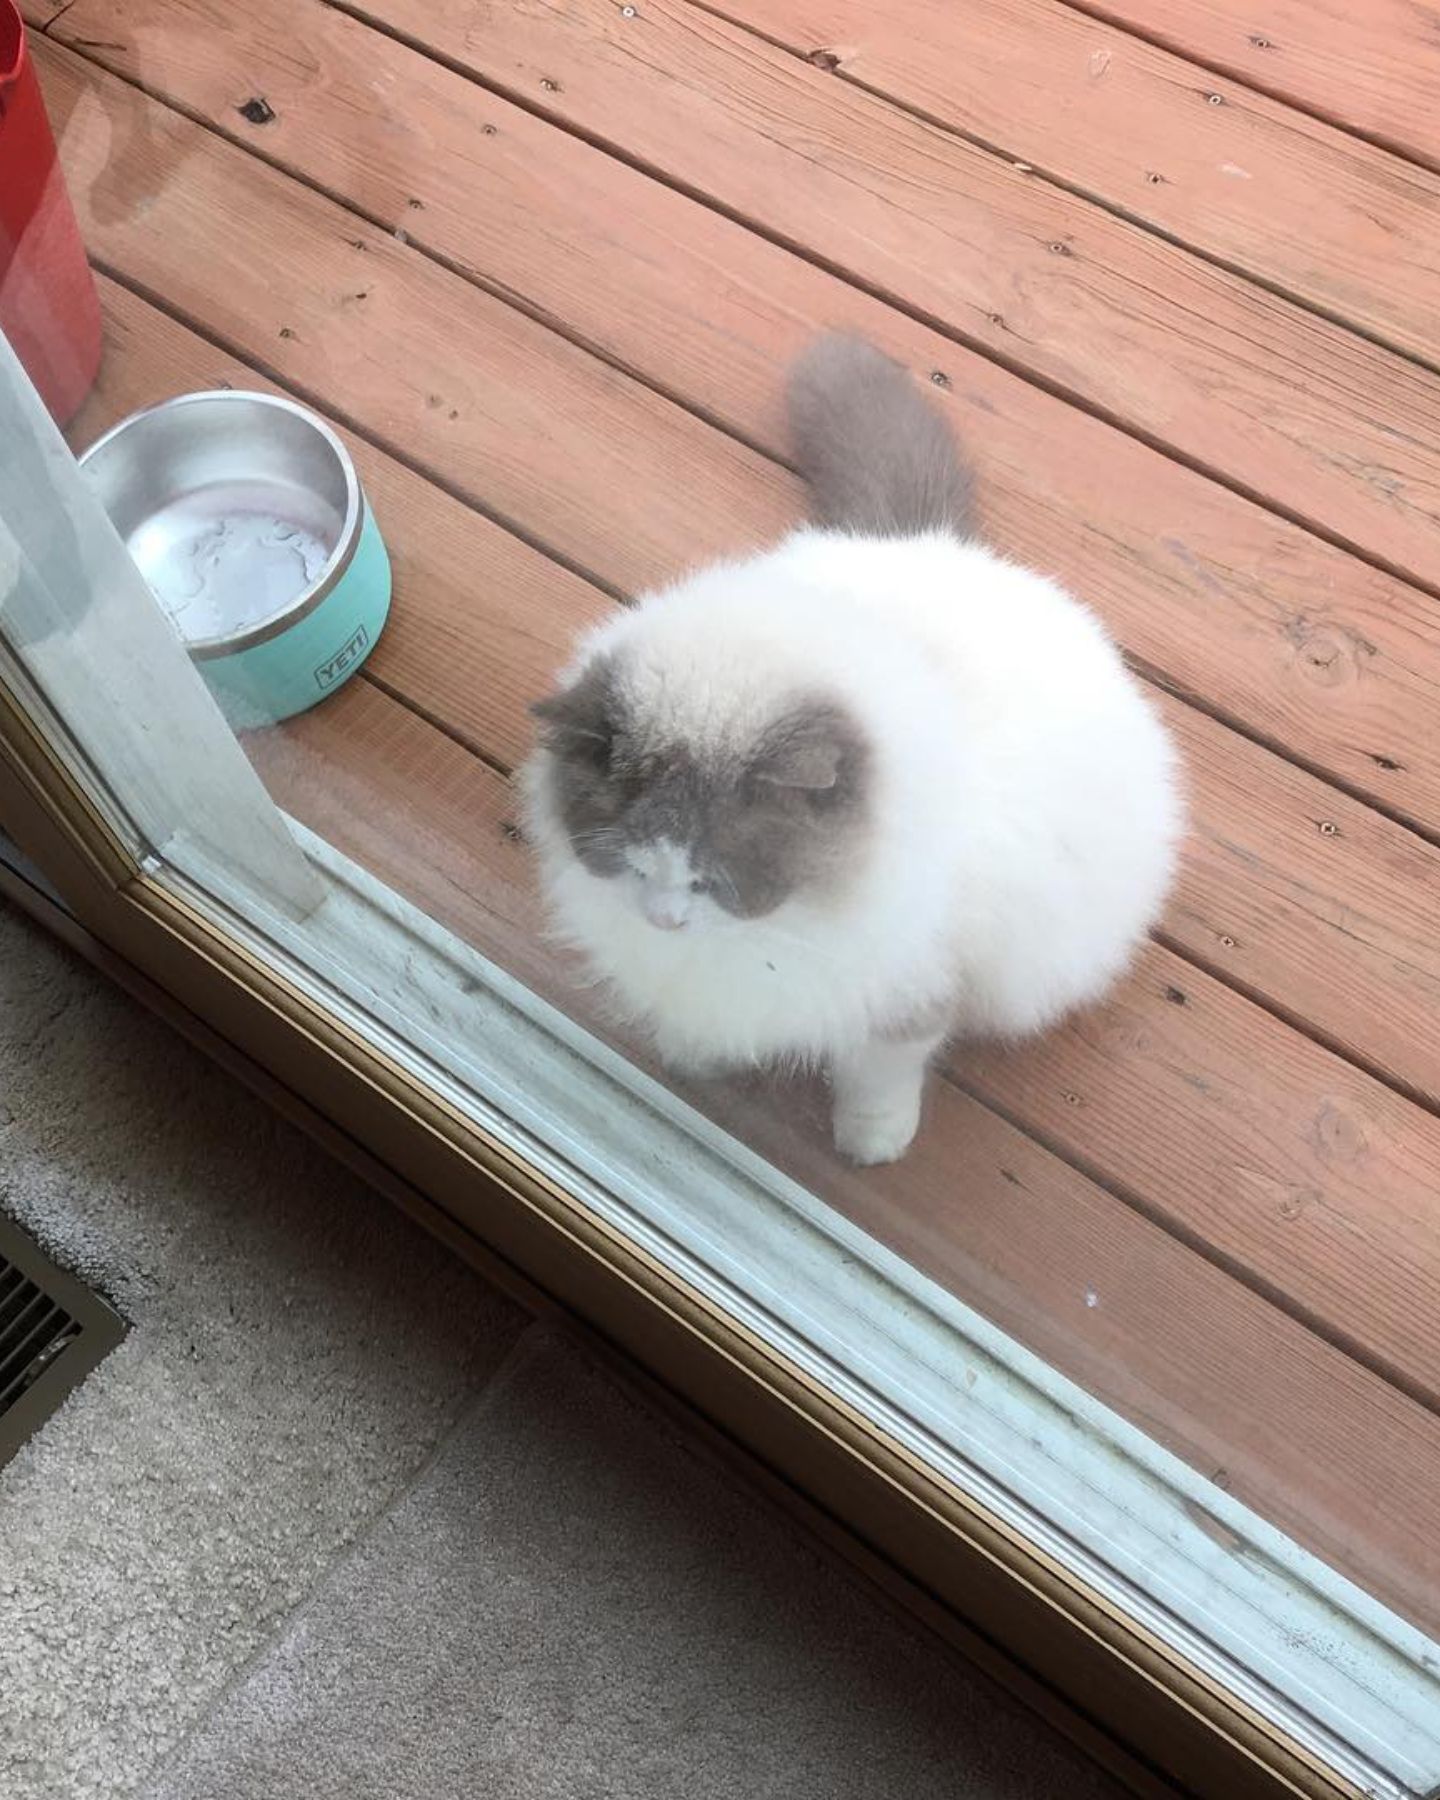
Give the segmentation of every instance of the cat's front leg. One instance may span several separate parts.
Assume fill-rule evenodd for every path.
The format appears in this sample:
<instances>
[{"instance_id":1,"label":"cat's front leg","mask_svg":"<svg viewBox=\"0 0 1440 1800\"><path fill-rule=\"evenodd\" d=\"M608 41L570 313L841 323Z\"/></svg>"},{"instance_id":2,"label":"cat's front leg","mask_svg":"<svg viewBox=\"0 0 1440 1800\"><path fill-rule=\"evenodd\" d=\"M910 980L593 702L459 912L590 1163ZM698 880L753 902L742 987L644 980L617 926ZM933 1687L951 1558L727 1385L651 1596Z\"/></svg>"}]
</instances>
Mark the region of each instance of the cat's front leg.
<instances>
[{"instance_id":1,"label":"cat's front leg","mask_svg":"<svg viewBox=\"0 0 1440 1800\"><path fill-rule=\"evenodd\" d=\"M925 1076L929 1060L943 1039L943 1033L912 1039L870 1039L852 1051L837 1054L832 1061L833 1131L836 1148L846 1159L864 1167L897 1161L910 1146L918 1129Z\"/></svg>"}]
</instances>

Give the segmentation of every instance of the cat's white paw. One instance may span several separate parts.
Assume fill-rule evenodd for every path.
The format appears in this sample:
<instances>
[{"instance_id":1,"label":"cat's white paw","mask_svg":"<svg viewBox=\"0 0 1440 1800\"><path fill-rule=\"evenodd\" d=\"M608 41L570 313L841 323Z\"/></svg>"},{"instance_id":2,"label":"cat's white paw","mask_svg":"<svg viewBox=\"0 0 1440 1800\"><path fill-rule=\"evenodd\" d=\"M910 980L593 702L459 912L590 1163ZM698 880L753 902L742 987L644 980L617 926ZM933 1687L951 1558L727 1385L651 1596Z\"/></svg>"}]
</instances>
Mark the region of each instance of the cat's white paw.
<instances>
[{"instance_id":1,"label":"cat's white paw","mask_svg":"<svg viewBox=\"0 0 1440 1800\"><path fill-rule=\"evenodd\" d=\"M879 1108L836 1108L833 1121L834 1140L837 1151L850 1162L863 1167L892 1163L902 1157L913 1142L919 1123L919 1106L907 1102Z\"/></svg>"}]
</instances>

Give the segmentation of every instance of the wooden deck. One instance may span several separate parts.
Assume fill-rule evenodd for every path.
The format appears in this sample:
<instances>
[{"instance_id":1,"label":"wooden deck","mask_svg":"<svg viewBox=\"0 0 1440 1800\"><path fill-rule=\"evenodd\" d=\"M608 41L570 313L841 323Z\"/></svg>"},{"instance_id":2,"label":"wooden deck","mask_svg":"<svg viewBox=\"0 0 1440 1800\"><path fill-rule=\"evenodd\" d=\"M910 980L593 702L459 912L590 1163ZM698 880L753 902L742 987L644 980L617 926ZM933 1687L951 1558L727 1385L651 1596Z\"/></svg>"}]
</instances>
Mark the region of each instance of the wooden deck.
<instances>
[{"instance_id":1,"label":"wooden deck","mask_svg":"<svg viewBox=\"0 0 1440 1800\"><path fill-rule=\"evenodd\" d=\"M1109 1403L1433 1634L1440 1631L1440 90L1440 39L1405 0L1088 0L1084 9L1052 0L716 0L336 0L28 0L40 68L104 293L109 356L78 440L140 404L188 387L279 384L328 412L349 435L397 563L395 617L362 680L253 750L280 801L500 961L562 995L566 980L542 953L506 778L526 743L524 713L580 625L696 556L765 542L798 513L778 411L783 366L817 326L863 328L933 383L979 466L992 541L1063 578L1102 612L1160 698L1187 758L1195 824L1166 924L1114 1002L1027 1050L952 1058L912 1158L880 1176L842 1171L827 1152L815 1095L743 1091L706 1100L756 1143Z\"/></svg>"}]
</instances>

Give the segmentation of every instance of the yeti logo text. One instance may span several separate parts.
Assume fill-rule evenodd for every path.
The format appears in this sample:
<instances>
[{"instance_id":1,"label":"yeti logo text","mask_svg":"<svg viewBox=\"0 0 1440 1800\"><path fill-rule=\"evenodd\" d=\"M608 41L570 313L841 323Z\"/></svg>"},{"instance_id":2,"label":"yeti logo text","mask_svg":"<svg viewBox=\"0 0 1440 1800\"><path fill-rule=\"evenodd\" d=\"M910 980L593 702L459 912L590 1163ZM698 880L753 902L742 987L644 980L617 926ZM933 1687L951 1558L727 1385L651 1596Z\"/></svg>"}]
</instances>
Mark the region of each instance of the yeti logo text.
<instances>
[{"instance_id":1,"label":"yeti logo text","mask_svg":"<svg viewBox=\"0 0 1440 1800\"><path fill-rule=\"evenodd\" d=\"M345 676L360 659L368 645L368 635L362 624L334 655L315 669L314 675L318 685L322 690L330 688Z\"/></svg>"}]
</instances>

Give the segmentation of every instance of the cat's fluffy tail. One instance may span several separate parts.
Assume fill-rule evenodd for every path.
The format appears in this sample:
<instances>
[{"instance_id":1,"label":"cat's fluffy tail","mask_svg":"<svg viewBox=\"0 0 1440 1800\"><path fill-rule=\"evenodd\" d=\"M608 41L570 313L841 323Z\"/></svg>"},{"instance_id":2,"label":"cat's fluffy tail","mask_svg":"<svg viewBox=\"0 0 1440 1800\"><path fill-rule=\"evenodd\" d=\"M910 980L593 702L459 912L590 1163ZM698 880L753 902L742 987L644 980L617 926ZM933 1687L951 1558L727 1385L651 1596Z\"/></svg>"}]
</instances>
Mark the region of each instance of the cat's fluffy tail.
<instances>
[{"instance_id":1,"label":"cat's fluffy tail","mask_svg":"<svg viewBox=\"0 0 1440 1800\"><path fill-rule=\"evenodd\" d=\"M828 334L818 339L796 362L788 389L790 428L798 466L809 490L811 515L816 524L857 534L903 536L944 528L962 537L972 535L971 484L946 421L900 365L858 335Z\"/></svg>"}]
</instances>

